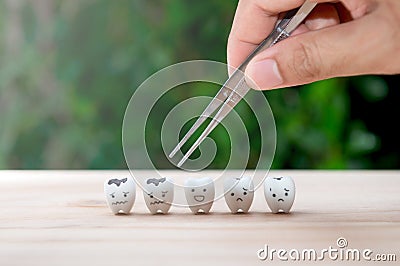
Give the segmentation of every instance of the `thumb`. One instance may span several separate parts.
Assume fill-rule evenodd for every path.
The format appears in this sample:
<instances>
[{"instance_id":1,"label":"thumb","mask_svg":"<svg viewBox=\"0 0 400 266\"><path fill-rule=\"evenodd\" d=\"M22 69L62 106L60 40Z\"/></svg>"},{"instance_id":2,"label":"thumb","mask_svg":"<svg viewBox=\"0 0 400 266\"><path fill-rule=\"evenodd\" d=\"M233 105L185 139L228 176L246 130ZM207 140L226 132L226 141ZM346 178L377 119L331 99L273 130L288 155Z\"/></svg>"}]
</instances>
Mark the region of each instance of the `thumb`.
<instances>
[{"instance_id":1,"label":"thumb","mask_svg":"<svg viewBox=\"0 0 400 266\"><path fill-rule=\"evenodd\" d=\"M334 77L373 73L379 69L382 60L378 61L380 56L378 50L382 46L379 42L379 37L367 39L371 34L368 29L374 28L378 25L370 25L375 22L362 18L361 19L315 31L311 31L299 35L293 36L258 54L249 64L246 69L247 82L255 88L264 89L270 89L286 87L310 83L315 81Z\"/></svg>"}]
</instances>

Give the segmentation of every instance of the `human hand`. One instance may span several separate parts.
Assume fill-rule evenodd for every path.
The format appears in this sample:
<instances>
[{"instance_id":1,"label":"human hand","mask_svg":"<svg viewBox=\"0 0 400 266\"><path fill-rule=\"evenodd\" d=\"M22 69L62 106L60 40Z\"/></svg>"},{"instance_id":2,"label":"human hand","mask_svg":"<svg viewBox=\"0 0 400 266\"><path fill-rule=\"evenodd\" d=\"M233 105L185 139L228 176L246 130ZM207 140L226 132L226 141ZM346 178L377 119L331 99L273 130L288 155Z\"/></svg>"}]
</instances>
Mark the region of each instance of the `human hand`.
<instances>
[{"instance_id":1,"label":"human hand","mask_svg":"<svg viewBox=\"0 0 400 266\"><path fill-rule=\"evenodd\" d=\"M287 39L261 52L253 58L246 69L246 74L249 78L250 83L256 83L255 88L266 89L272 89L304 84L334 77L370 74L400 74L400 0L394 0L313 0L319 3L301 26ZM236 12L228 42L227 52L229 65L235 69L244 60L273 29L280 13L300 6L306 0L240 0Z\"/></svg>"}]
</instances>

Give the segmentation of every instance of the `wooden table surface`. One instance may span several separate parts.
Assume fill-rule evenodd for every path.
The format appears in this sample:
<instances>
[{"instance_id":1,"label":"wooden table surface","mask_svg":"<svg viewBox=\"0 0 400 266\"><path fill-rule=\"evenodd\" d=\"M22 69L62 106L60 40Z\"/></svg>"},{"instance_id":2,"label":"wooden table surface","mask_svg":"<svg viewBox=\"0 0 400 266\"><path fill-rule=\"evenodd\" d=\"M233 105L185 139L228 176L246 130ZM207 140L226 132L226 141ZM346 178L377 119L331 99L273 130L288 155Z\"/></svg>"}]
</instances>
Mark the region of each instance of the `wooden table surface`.
<instances>
[{"instance_id":1,"label":"wooden table surface","mask_svg":"<svg viewBox=\"0 0 400 266\"><path fill-rule=\"evenodd\" d=\"M215 202L209 215L193 215L188 208L172 207L169 215L151 215L145 206L142 193L137 192L135 205L130 215L113 215L107 207L103 193L103 183L106 178L130 176L128 171L0 171L0 266L17 265L161 265L248 265L289 264L278 259L261 261L257 256L257 251L268 245L269 249L303 250L308 249L322 250L331 247L338 248L336 242L339 237L346 238L349 248L361 250L371 249L373 254L396 255L396 262L370 262L366 265L400 265L400 171L271 171L269 175L291 175L296 183L297 192L291 215L272 214L267 207L262 189L256 190L253 204L248 214L232 215L223 199ZM364 265L366 261L354 262L340 261L339 265L348 264ZM295 265L311 264L322 265L316 262L294 261ZM167 176L177 176L183 173L172 171L164 171ZM326 257L323 264L339 264ZM216 175L217 171L207 171L207 176Z\"/></svg>"}]
</instances>

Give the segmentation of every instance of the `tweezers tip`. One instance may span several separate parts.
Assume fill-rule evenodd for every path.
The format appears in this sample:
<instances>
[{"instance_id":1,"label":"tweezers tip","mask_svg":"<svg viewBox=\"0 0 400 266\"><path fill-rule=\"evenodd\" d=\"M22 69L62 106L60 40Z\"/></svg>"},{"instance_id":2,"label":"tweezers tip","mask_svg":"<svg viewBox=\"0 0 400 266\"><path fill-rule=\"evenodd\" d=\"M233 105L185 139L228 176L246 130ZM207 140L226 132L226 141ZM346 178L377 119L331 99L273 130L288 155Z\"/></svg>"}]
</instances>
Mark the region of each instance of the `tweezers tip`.
<instances>
[{"instance_id":1,"label":"tweezers tip","mask_svg":"<svg viewBox=\"0 0 400 266\"><path fill-rule=\"evenodd\" d=\"M186 161L188 158L190 154L188 153L187 155L186 153L179 163L178 162L177 167L181 167Z\"/></svg>"},{"instance_id":2,"label":"tweezers tip","mask_svg":"<svg viewBox=\"0 0 400 266\"><path fill-rule=\"evenodd\" d=\"M180 147L179 143L172 151L168 156L170 158L174 157L177 152L180 148Z\"/></svg>"},{"instance_id":3,"label":"tweezers tip","mask_svg":"<svg viewBox=\"0 0 400 266\"><path fill-rule=\"evenodd\" d=\"M177 167L181 168L180 167L182 166L184 162L180 161L177 165Z\"/></svg>"}]
</instances>

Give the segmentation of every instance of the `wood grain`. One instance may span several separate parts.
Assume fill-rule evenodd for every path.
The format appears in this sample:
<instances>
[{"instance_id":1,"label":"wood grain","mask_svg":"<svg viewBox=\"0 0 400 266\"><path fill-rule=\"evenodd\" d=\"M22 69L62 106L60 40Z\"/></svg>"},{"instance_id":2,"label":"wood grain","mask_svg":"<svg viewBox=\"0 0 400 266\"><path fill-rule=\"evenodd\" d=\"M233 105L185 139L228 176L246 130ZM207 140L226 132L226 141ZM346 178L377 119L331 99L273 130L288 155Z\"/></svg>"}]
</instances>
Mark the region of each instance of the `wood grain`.
<instances>
[{"instance_id":1,"label":"wood grain","mask_svg":"<svg viewBox=\"0 0 400 266\"><path fill-rule=\"evenodd\" d=\"M369 262L368 265L399 265L400 257L400 171L272 171L270 175L291 175L296 181L297 193L292 213L288 215L274 215L269 211L261 189L256 191L254 201L249 214L231 215L223 199L215 202L209 215L193 215L188 208L172 207L169 215L151 215L146 209L142 193L138 191L131 215L112 215L106 204L103 193L103 183L106 178L129 176L128 171L0 171L0 211L0 265L179 265L253 265L284 264L289 262L261 261L257 258L257 251L266 245L276 249L323 249L331 246L336 247L336 240L340 237L346 238L349 248L371 249L376 253L397 254L397 262ZM164 175L179 176L185 173L171 171L162 171ZM343 264L365 265L365 262L339 262ZM316 264L315 262L295 262L295 265ZM206 171L207 176L217 175L218 171ZM326 259L323 264L338 264L333 261Z\"/></svg>"}]
</instances>

